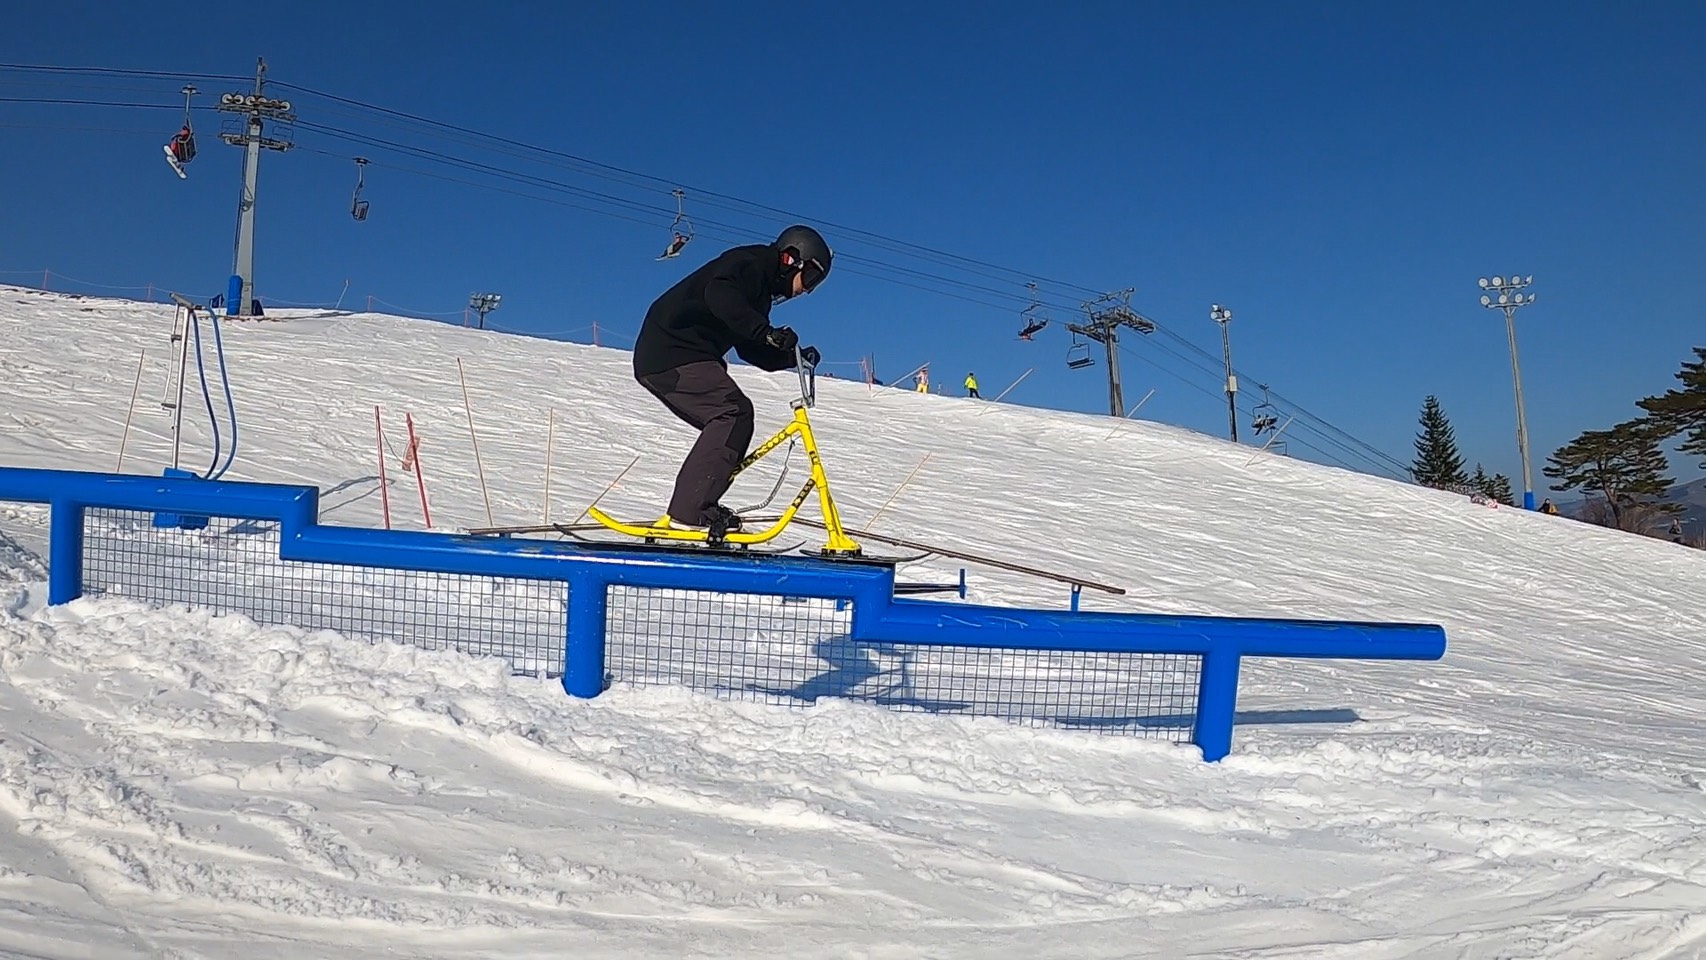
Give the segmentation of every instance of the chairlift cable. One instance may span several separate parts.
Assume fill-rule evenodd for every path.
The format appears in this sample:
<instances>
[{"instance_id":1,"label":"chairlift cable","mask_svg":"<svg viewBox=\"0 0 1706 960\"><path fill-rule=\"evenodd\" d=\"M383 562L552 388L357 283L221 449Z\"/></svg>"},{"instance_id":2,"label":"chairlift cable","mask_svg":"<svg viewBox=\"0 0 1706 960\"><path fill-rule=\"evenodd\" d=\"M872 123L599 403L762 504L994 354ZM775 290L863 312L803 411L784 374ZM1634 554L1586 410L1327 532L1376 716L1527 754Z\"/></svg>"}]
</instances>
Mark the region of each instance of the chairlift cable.
<instances>
[{"instance_id":1,"label":"chairlift cable","mask_svg":"<svg viewBox=\"0 0 1706 960\"><path fill-rule=\"evenodd\" d=\"M613 165L435 120L292 84L275 81L276 85L358 108L535 152L568 160L629 178L661 184L666 180ZM999 271L1009 277L1019 271L978 259L828 221L819 221L826 226L898 252L911 251L949 261ZM250 78L199 74L194 75L159 71L136 71L105 68L64 68L0 63L0 68L37 72L103 74L131 77L170 77L176 79L194 78L242 81ZM957 286L1006 298L1015 296L1010 292L846 253L842 256L848 261L867 262L882 268L903 271L924 280ZM104 106L131 108L160 108L160 104L70 98L4 97L1 102ZM797 213L711 191L695 191L709 199L706 204L744 211L749 208L799 218ZM1303 408L1290 404L1305 418L1320 424L1394 464L1400 462ZM528 178L547 187L587 195L605 202L632 208L640 206L633 202L538 178ZM885 280L938 295L987 306L1000 306L981 299L902 281L890 276L879 276ZM469 169L483 169L495 175L518 179L512 172L468 161L452 161ZM1156 328L1196 352L1208 357L1207 351L1158 323ZM1100 292L1080 284L1051 280L1056 286L1089 292ZM322 131L333 135L352 136L349 132L321 126ZM955 268L994 279L1006 278L963 267ZM412 152L406 145L384 142L395 149ZM711 201L728 201L742 206L736 208ZM856 274L875 276L856 270L849 270ZM592 211L612 215L609 211ZM663 187L647 187L661 191Z\"/></svg>"},{"instance_id":2,"label":"chairlift cable","mask_svg":"<svg viewBox=\"0 0 1706 960\"><path fill-rule=\"evenodd\" d=\"M453 131L571 161L634 180L647 181L657 186L643 187L663 193L680 186L667 179L565 152L393 109L287 82L275 81L275 85L313 96L439 128ZM844 234L863 237L868 241L887 246L899 253L915 252L999 271L1001 276L988 276L991 280L1025 273L1018 270L970 257L906 241L819 218L811 218L793 211L694 187L695 196L739 204L734 210L741 211L748 208L796 220L808 220ZM1097 294L1102 292L1089 287L1044 277L1040 278L1056 286Z\"/></svg>"}]
</instances>

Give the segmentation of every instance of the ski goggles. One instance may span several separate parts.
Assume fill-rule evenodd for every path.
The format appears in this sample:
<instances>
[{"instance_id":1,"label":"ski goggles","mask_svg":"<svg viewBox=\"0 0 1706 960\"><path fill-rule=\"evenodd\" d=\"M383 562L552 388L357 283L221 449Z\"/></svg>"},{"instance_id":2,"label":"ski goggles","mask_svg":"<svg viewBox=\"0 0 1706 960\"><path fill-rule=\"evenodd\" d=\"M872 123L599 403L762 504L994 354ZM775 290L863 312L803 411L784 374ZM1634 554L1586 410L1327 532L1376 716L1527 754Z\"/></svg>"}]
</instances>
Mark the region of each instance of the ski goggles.
<instances>
[{"instance_id":1,"label":"ski goggles","mask_svg":"<svg viewBox=\"0 0 1706 960\"><path fill-rule=\"evenodd\" d=\"M825 279L829 269L817 260L813 258L803 262L800 268L803 290L809 293Z\"/></svg>"}]
</instances>

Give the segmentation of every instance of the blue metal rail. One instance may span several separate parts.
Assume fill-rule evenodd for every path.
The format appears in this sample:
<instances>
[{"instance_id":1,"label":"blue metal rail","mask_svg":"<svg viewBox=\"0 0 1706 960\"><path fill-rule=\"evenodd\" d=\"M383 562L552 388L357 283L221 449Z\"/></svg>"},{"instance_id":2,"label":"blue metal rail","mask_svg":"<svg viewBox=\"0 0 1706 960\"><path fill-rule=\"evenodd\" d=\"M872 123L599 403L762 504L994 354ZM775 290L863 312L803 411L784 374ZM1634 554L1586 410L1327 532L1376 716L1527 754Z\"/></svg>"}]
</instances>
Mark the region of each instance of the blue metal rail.
<instances>
[{"instance_id":1,"label":"blue metal rail","mask_svg":"<svg viewBox=\"0 0 1706 960\"><path fill-rule=\"evenodd\" d=\"M870 643L947 645L992 649L1195 655L1202 657L1193 740L1210 762L1230 753L1240 661L1245 657L1437 660L1444 656L1447 638L1439 625L1032 610L896 597L893 569L799 557L751 557L632 551L594 545L320 525L317 490L313 487L0 467L0 499L50 504L49 602L63 604L83 594L84 510L106 508L279 522L281 560L342 564L385 569L554 580L567 583L570 598L562 685L571 696L596 697L604 687L608 588L620 586L777 595L843 600L853 603L850 640Z\"/></svg>"}]
</instances>

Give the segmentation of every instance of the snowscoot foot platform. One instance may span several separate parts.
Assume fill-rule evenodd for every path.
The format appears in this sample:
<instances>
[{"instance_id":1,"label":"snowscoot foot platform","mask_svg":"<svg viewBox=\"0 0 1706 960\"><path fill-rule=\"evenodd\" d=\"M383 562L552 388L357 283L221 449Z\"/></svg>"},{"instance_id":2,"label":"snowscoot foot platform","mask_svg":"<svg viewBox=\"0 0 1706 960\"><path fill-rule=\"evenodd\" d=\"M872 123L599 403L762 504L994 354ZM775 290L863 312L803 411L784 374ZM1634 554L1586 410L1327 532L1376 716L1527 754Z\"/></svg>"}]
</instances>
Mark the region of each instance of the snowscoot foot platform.
<instances>
[{"instance_id":1,"label":"snowscoot foot platform","mask_svg":"<svg viewBox=\"0 0 1706 960\"><path fill-rule=\"evenodd\" d=\"M709 554L739 557L764 557L790 555L804 545L804 541L796 540L784 544L777 541L761 544L737 544L726 541L649 540L592 536L580 531L565 531L564 535L569 537L578 545L628 551L688 554Z\"/></svg>"},{"instance_id":2,"label":"snowscoot foot platform","mask_svg":"<svg viewBox=\"0 0 1706 960\"><path fill-rule=\"evenodd\" d=\"M740 546L764 544L778 536L792 518L792 512L787 513L768 527L751 531L739 530L730 532L719 538L712 538L708 530L673 525L667 516L653 523L620 521L595 507L588 507L587 515L610 530L650 542L666 541L680 543L721 544Z\"/></svg>"}]
</instances>

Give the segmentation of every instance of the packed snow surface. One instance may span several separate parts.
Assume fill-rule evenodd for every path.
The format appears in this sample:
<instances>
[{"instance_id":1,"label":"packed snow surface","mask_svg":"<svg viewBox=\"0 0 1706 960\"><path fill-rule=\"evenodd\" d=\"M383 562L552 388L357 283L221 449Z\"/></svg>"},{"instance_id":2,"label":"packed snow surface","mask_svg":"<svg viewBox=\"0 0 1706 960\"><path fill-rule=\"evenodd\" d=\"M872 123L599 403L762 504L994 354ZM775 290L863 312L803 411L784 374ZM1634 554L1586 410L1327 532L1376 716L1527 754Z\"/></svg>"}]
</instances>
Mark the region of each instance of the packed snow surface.
<instances>
[{"instance_id":1,"label":"packed snow surface","mask_svg":"<svg viewBox=\"0 0 1706 960\"><path fill-rule=\"evenodd\" d=\"M46 509L0 503L0 957L310 958L780 956L886 957L1680 958L1706 956L1706 557L1696 551L1267 454L1170 427L821 380L813 419L843 514L862 526L924 460L874 528L1120 585L1126 596L1083 595L1087 609L1439 622L1451 641L1443 662L1251 661L1245 666L1232 756L1207 765L1193 747L824 700L806 710L717 698L675 687L618 685L594 701L568 699L553 681L515 676L502 661L108 597L45 607ZM692 436L630 380L627 353L372 315L288 313L221 326L241 428L232 478L320 486L327 523L380 525L373 407L382 406L394 452L412 413L437 528L568 520L638 457L604 502L621 515L656 515ZM170 420L160 405L174 353L171 308L0 288L0 465L113 471L155 474L171 459ZM973 565L970 600L1063 608L1064 586ZM796 378L734 368L758 406L761 436L785 423ZM204 470L213 439L192 377L183 436L185 467ZM393 525L421 529L418 494L390 456ZM736 504L762 499L776 475L760 471L736 487ZM932 560L905 569L908 579L952 579L959 563Z\"/></svg>"}]
</instances>

